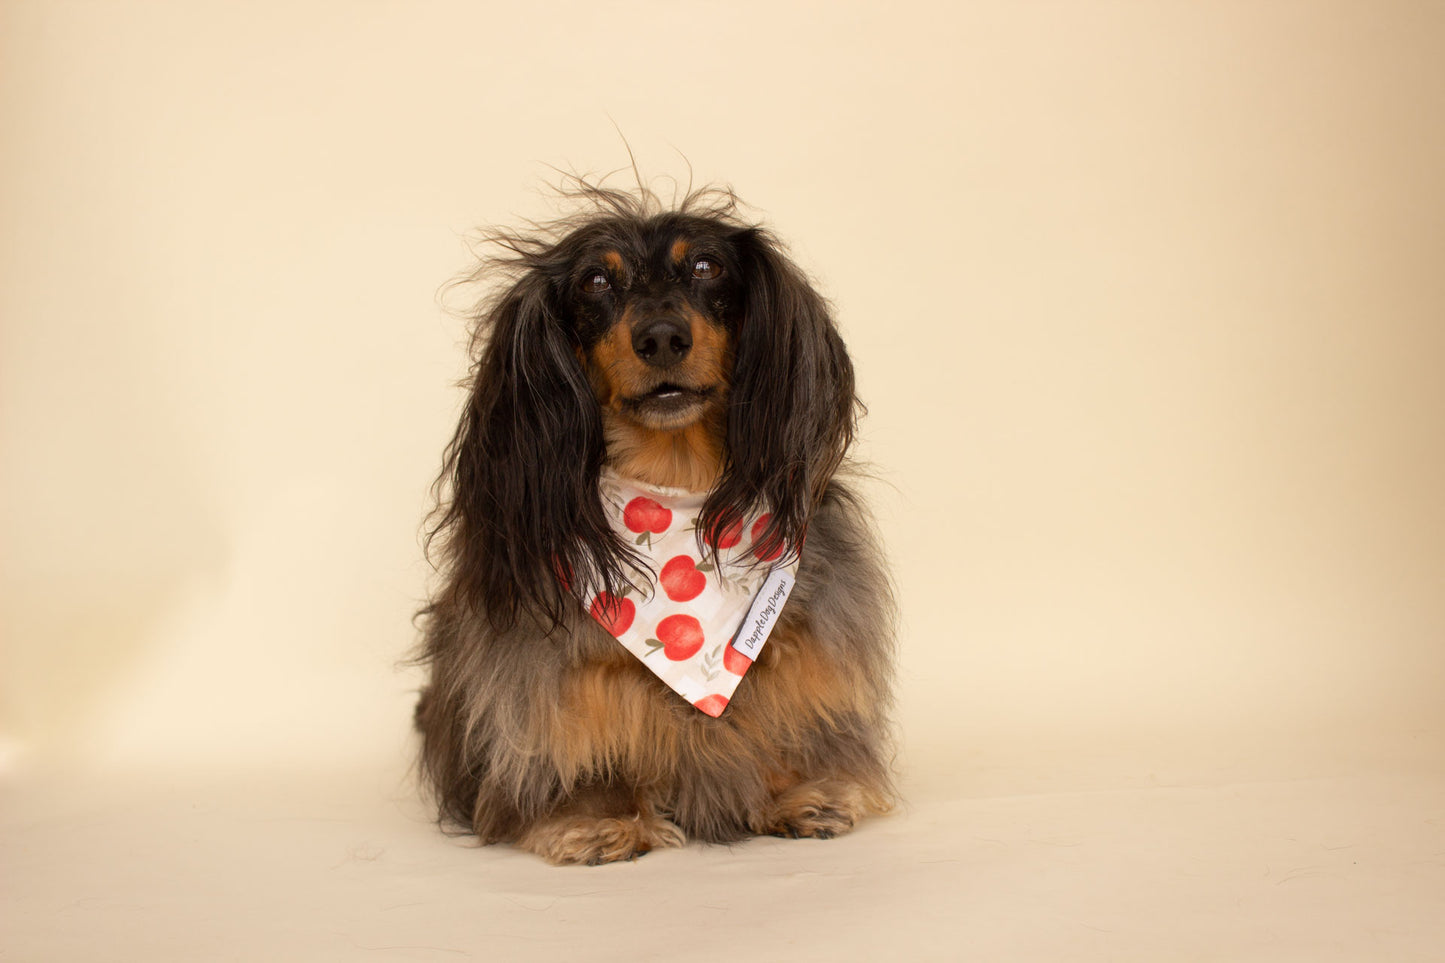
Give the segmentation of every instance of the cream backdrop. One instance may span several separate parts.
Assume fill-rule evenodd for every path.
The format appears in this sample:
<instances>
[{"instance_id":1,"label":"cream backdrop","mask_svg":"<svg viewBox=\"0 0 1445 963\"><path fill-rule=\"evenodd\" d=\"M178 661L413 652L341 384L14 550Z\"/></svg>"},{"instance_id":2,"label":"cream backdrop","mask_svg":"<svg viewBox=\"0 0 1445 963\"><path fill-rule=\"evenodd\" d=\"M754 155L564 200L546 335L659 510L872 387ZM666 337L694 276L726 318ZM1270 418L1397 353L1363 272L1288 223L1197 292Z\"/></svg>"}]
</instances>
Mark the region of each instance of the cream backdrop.
<instances>
[{"instance_id":1,"label":"cream backdrop","mask_svg":"<svg viewBox=\"0 0 1445 963\"><path fill-rule=\"evenodd\" d=\"M3 3L0 438L4 438L1 724L11 792L44 773L170 785L175 775L259 784L287 773L371 773L401 799L416 676L400 663L429 573L421 557L420 520L461 396L464 324L442 305L439 289L470 265L467 232L552 212L553 167L595 174L629 163L619 129L647 176L733 185L831 297L868 403L861 455L877 468L871 493L894 566L903 615L897 714L917 821L928 802L984 793L985 773L1011 772L1011 760L1114 757L1119 778L1178 759L1236 760L1267 744L1293 775L1308 760L1351 744L1356 759L1422 758L1438 772L1445 681L1445 7L1411 3ZM1005 792L1058 778L992 776Z\"/></svg>"}]
</instances>

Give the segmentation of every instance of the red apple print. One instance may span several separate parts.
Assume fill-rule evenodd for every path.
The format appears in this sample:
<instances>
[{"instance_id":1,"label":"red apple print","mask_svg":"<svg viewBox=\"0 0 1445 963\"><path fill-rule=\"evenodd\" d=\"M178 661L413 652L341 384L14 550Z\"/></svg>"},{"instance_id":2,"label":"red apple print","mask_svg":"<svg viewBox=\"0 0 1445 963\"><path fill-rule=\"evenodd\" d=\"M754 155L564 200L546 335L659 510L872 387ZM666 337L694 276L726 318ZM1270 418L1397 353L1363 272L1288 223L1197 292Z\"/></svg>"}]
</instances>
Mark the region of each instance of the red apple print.
<instances>
[{"instance_id":1,"label":"red apple print","mask_svg":"<svg viewBox=\"0 0 1445 963\"><path fill-rule=\"evenodd\" d=\"M739 519L731 524L724 526L719 533L716 527L709 531L707 542L719 549L728 549L737 545L741 540L743 521Z\"/></svg>"},{"instance_id":2,"label":"red apple print","mask_svg":"<svg viewBox=\"0 0 1445 963\"><path fill-rule=\"evenodd\" d=\"M724 666L726 670L740 676L744 675L753 662L753 660L729 644L724 651Z\"/></svg>"},{"instance_id":3,"label":"red apple print","mask_svg":"<svg viewBox=\"0 0 1445 963\"><path fill-rule=\"evenodd\" d=\"M645 497L638 497L629 502L624 508L623 517L626 527L634 533L662 533L670 526L672 519L672 512L655 501Z\"/></svg>"},{"instance_id":4,"label":"red apple print","mask_svg":"<svg viewBox=\"0 0 1445 963\"><path fill-rule=\"evenodd\" d=\"M689 615L675 614L662 619L657 626L656 637L662 644L665 657L673 661L682 661L692 657L701 649L704 643L704 635L701 625L697 619Z\"/></svg>"},{"instance_id":5,"label":"red apple print","mask_svg":"<svg viewBox=\"0 0 1445 963\"><path fill-rule=\"evenodd\" d=\"M683 602L696 598L705 588L707 579L705 574L697 569L695 561L687 555L679 555L668 561L663 567L660 573L660 581L666 595L674 601Z\"/></svg>"},{"instance_id":6,"label":"red apple print","mask_svg":"<svg viewBox=\"0 0 1445 963\"><path fill-rule=\"evenodd\" d=\"M635 616L636 608L632 600L624 598L617 598L603 591L593 600L589 611L591 616L617 638L631 626Z\"/></svg>"},{"instance_id":7,"label":"red apple print","mask_svg":"<svg viewBox=\"0 0 1445 963\"><path fill-rule=\"evenodd\" d=\"M559 583L566 590L570 592L572 589L572 578L570 566L560 557L554 556L552 562L554 573Z\"/></svg>"},{"instance_id":8,"label":"red apple print","mask_svg":"<svg viewBox=\"0 0 1445 963\"><path fill-rule=\"evenodd\" d=\"M785 546L782 538L775 535L770 537L766 542L759 544L759 540L762 536L772 518L771 514L763 514L754 523L751 532L753 543L752 551L759 559L766 562L775 561L783 555Z\"/></svg>"},{"instance_id":9,"label":"red apple print","mask_svg":"<svg viewBox=\"0 0 1445 963\"><path fill-rule=\"evenodd\" d=\"M695 702L694 706L708 715L715 718L721 714L728 704L728 698L720 694L711 694Z\"/></svg>"}]
</instances>

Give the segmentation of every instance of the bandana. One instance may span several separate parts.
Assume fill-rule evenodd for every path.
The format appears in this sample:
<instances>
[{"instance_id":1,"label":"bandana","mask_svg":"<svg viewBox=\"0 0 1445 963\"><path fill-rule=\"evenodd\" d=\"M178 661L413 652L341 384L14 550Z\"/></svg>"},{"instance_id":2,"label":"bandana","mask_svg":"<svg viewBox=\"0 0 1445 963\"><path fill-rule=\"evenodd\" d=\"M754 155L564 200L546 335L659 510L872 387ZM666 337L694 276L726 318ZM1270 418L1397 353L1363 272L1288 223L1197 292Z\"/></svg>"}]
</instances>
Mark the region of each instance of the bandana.
<instances>
[{"instance_id":1,"label":"bandana","mask_svg":"<svg viewBox=\"0 0 1445 963\"><path fill-rule=\"evenodd\" d=\"M713 717L719 716L766 640L791 590L798 560L776 565L784 552L780 544L758 543L771 517L766 513L726 529L717 540L719 550L700 552L697 531L707 493L653 486L604 472L598 486L611 527L631 544L651 571L638 571L637 585L615 597L605 592L586 592L581 596L592 617L665 683L696 708Z\"/></svg>"}]
</instances>

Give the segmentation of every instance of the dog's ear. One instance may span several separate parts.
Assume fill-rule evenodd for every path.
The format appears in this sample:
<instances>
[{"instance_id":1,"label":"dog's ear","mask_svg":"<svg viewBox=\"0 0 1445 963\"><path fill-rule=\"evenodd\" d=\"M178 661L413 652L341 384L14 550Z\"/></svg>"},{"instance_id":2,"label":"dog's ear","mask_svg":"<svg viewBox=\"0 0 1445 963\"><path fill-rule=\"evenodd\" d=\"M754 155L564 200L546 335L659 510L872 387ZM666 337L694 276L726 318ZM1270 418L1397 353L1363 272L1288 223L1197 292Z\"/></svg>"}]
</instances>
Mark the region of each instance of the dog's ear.
<instances>
[{"instance_id":1,"label":"dog's ear","mask_svg":"<svg viewBox=\"0 0 1445 963\"><path fill-rule=\"evenodd\" d=\"M561 619L567 590L576 583L612 589L621 582L618 545L601 509L596 483L605 452L600 413L581 368L572 338L561 321L547 278L535 269L522 277L483 318L475 335L483 346L470 378L470 395L459 425L445 455L442 482L451 488L433 537L444 536L450 601L483 612L496 628L509 627L524 609L556 623Z\"/></svg>"},{"instance_id":2,"label":"dog's ear","mask_svg":"<svg viewBox=\"0 0 1445 963\"><path fill-rule=\"evenodd\" d=\"M770 511L773 519L759 539L763 545L799 550L810 517L853 438L858 410L851 362L825 303L770 235L761 229L747 228L733 236L745 292L744 310L735 336L735 360L728 413L727 458L722 479L704 507L704 531L721 532L756 508Z\"/></svg>"}]
</instances>

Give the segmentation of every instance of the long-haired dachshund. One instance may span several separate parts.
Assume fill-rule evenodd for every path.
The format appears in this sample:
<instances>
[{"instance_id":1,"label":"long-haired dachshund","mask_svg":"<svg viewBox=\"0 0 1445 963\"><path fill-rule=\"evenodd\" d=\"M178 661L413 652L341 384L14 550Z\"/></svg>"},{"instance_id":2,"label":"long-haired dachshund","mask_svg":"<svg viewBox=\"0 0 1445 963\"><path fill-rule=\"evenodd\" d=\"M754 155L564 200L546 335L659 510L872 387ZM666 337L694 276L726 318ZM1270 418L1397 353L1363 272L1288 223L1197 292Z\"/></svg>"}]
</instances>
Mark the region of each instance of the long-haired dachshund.
<instances>
[{"instance_id":1,"label":"long-haired dachshund","mask_svg":"<svg viewBox=\"0 0 1445 963\"><path fill-rule=\"evenodd\" d=\"M478 274L505 273L506 286L477 316L468 402L445 456L431 543L441 582L419 618L430 679L416 708L424 771L444 818L487 843L510 841L555 863L603 864L694 839L722 843L757 834L828 838L893 805L888 734L893 638L892 594L865 510L836 476L853 437L858 411L852 365L824 301L769 233L740 219L730 191L699 191L668 209L647 189L627 193L581 182L570 193L586 212L528 232L491 235L504 251ZM707 635L704 615L657 616L709 586L719 599L740 593L747 618L775 618L761 650ZM682 530L693 551L662 565L645 554L665 530ZM791 595L762 614L761 581L775 572L796 572ZM675 659L696 663L688 682L667 681ZM694 699L690 685L717 685L722 693Z\"/></svg>"}]
</instances>

